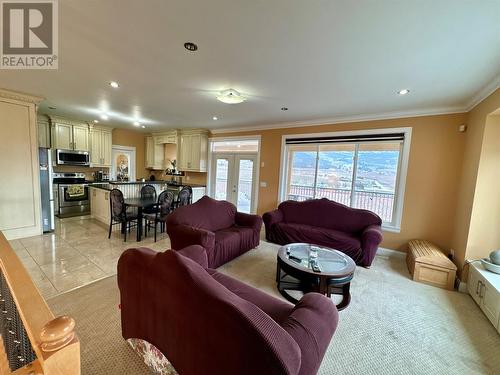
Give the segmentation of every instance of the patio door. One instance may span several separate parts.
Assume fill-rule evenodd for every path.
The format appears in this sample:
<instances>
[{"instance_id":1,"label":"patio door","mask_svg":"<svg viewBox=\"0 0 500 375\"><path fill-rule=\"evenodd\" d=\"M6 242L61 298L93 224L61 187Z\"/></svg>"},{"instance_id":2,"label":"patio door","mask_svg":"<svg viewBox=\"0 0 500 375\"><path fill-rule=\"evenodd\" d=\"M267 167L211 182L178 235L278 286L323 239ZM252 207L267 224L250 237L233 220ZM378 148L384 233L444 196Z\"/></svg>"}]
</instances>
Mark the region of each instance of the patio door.
<instances>
[{"instance_id":1,"label":"patio door","mask_svg":"<svg viewBox=\"0 0 500 375\"><path fill-rule=\"evenodd\" d=\"M236 205L238 211L248 213L255 212L255 197L257 158L257 154L221 153L214 153L213 156L211 179L211 189L213 197L218 200L226 200Z\"/></svg>"}]
</instances>

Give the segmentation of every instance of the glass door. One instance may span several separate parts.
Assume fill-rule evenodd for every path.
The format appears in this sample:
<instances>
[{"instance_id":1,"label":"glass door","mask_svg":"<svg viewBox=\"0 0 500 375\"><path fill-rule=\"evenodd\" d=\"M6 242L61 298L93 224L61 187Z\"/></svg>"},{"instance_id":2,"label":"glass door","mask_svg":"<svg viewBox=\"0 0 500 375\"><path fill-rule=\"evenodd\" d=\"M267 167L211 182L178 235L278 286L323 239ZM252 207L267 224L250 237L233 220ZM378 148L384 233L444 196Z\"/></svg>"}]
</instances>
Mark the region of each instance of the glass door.
<instances>
[{"instance_id":1,"label":"glass door","mask_svg":"<svg viewBox=\"0 0 500 375\"><path fill-rule=\"evenodd\" d=\"M226 200L236 205L239 212L243 212L248 213L255 212L255 198L257 155L245 155L234 153L214 153L212 165L212 174L211 189L213 197L218 200Z\"/></svg>"}]
</instances>

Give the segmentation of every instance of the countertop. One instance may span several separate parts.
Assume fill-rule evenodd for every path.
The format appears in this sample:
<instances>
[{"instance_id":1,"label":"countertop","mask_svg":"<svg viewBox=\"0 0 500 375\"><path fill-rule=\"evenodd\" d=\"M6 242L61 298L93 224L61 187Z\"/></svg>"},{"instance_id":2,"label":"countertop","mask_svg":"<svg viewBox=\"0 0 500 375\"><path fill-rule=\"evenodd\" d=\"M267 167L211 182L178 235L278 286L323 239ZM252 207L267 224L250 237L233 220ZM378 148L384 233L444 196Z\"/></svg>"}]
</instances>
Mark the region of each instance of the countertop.
<instances>
[{"instance_id":1,"label":"countertop","mask_svg":"<svg viewBox=\"0 0 500 375\"><path fill-rule=\"evenodd\" d=\"M107 190L111 190L116 187L120 185L140 185L153 184L151 185L157 184L166 185L174 187L190 186L193 188L206 188L206 185L202 184L188 184L190 183L182 184L172 183L169 181L156 180L154 181L146 181L144 182L140 181L136 181L128 182L130 181L123 182L117 181L95 182L89 182L88 186L102 189Z\"/></svg>"}]
</instances>

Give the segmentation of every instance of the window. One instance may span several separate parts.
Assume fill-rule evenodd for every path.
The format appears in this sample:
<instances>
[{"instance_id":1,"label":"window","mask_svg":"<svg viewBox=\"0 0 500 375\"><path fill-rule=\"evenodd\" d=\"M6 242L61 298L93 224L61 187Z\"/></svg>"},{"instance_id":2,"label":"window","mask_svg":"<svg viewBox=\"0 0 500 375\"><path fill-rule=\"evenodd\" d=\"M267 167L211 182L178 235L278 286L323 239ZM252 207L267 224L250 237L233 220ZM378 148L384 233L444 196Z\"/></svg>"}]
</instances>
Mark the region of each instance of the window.
<instances>
[{"instance_id":1,"label":"window","mask_svg":"<svg viewBox=\"0 0 500 375\"><path fill-rule=\"evenodd\" d=\"M375 212L382 218L384 229L399 230L401 220L405 180L411 132L411 128L403 128L362 132L336 133L325 134L308 138L307 136L284 136L283 163L280 186L280 200L304 200L324 197L352 207L365 209Z\"/></svg>"}]
</instances>

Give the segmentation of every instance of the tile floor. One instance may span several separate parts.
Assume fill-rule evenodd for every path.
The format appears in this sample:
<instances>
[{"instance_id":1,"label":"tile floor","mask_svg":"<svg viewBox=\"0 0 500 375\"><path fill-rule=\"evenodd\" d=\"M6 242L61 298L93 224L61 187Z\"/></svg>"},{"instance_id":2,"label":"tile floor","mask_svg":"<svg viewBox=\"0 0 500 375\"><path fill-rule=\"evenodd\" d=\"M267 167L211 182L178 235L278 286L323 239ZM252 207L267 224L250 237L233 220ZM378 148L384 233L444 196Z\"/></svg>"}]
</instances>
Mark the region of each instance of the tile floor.
<instances>
[{"instance_id":1,"label":"tile floor","mask_svg":"<svg viewBox=\"0 0 500 375\"><path fill-rule=\"evenodd\" d=\"M159 234L158 242L154 242L152 234L139 243L135 241L135 229L127 237L127 243L124 242L117 225L110 239L108 239L108 227L88 216L74 218L56 219L56 228L54 233L10 241L11 245L27 269L45 299L90 283L105 277L115 274L118 259L122 252L128 248L142 246L161 251L170 248L170 242L166 233Z\"/></svg>"}]
</instances>

